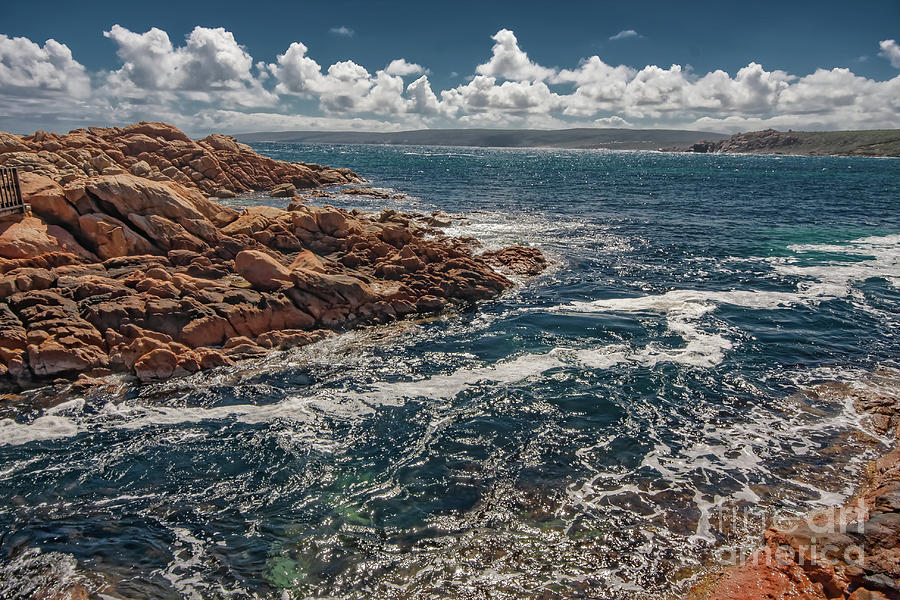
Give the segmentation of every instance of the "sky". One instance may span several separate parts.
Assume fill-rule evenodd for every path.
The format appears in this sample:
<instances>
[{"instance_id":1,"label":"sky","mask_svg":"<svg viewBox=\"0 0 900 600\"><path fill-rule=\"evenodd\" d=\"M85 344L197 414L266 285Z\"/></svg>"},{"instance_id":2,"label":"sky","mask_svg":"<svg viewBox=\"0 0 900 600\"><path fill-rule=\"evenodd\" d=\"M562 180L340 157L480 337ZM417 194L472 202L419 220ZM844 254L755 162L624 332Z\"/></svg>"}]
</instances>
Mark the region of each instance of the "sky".
<instances>
[{"instance_id":1,"label":"sky","mask_svg":"<svg viewBox=\"0 0 900 600\"><path fill-rule=\"evenodd\" d=\"M711 2L591 1L428 1L231 2L118 2L4 2L0 9L0 130L25 133L40 129L63 132L87 125L121 125L141 120L164 120L193 134L320 129L378 131L470 127L554 129L574 127L676 128L730 133L770 127L801 130L900 128L900 0Z\"/></svg>"}]
</instances>

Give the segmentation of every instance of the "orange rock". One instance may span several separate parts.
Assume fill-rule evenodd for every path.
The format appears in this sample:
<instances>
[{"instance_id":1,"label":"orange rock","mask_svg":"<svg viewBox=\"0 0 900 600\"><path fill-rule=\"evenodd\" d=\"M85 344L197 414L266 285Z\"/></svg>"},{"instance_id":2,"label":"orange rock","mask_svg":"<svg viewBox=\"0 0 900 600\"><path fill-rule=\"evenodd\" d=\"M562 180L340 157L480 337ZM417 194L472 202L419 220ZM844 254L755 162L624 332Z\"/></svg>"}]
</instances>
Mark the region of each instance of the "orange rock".
<instances>
[{"instance_id":1,"label":"orange rock","mask_svg":"<svg viewBox=\"0 0 900 600\"><path fill-rule=\"evenodd\" d=\"M171 377L178 363L176 355L170 350L163 348L157 348L140 357L134 364L134 371L138 378L142 381L162 380Z\"/></svg>"},{"instance_id":2,"label":"orange rock","mask_svg":"<svg viewBox=\"0 0 900 600\"><path fill-rule=\"evenodd\" d=\"M255 343L264 348L275 348L283 350L294 347L306 345L324 338L329 332L324 330L310 331L293 330L287 329L288 330L272 331L259 335Z\"/></svg>"},{"instance_id":3,"label":"orange rock","mask_svg":"<svg viewBox=\"0 0 900 600\"><path fill-rule=\"evenodd\" d=\"M233 359L212 347L244 335L224 351L236 359L259 355L265 348L284 348L309 343L320 337L313 327L345 327L359 323L388 321L415 312L436 312L450 303L490 298L512 284L488 264L525 264L528 274L540 267L539 254L512 250L498 258L472 256L472 242L426 237L414 218L389 210L376 217L361 212L294 204L291 211L261 206L240 212L211 201L207 195L227 196L253 189L303 188L360 181L350 170L272 160L227 136L213 135L196 142L165 123L140 123L131 126L74 130L65 136L41 132L25 137L0 134L2 163L20 168L24 188L38 216L0 227L0 375L20 381L107 366L120 370L134 368L142 379L155 379L230 364Z\"/></svg>"},{"instance_id":4,"label":"orange rock","mask_svg":"<svg viewBox=\"0 0 900 600\"><path fill-rule=\"evenodd\" d=\"M500 266L517 275L534 276L544 271L547 267L547 261L539 249L516 246L506 248L496 251L490 251L482 254L482 258L492 265Z\"/></svg>"},{"instance_id":5,"label":"orange rock","mask_svg":"<svg viewBox=\"0 0 900 600\"><path fill-rule=\"evenodd\" d=\"M707 600L829 600L820 587L813 584L798 565L789 561L782 564L775 557L767 557L766 552L760 551L745 563L726 572L717 584L714 591L704 599Z\"/></svg>"},{"instance_id":6,"label":"orange rock","mask_svg":"<svg viewBox=\"0 0 900 600\"><path fill-rule=\"evenodd\" d=\"M291 271L286 267L264 252L253 250L244 250L236 256L234 262L236 272L253 285L254 288L265 291L272 291L280 289L292 283Z\"/></svg>"},{"instance_id":7,"label":"orange rock","mask_svg":"<svg viewBox=\"0 0 900 600\"><path fill-rule=\"evenodd\" d=\"M24 202L30 204L33 212L50 223L74 225L77 221L79 215L76 209L67 200L62 187L50 178L35 173L23 172L18 175Z\"/></svg>"},{"instance_id":8,"label":"orange rock","mask_svg":"<svg viewBox=\"0 0 900 600\"><path fill-rule=\"evenodd\" d=\"M320 258L309 250L303 250L297 254L289 268L290 271L300 268L312 271L321 272L325 272L324 264Z\"/></svg>"},{"instance_id":9,"label":"orange rock","mask_svg":"<svg viewBox=\"0 0 900 600\"><path fill-rule=\"evenodd\" d=\"M200 367L205 370L233 364L233 361L222 353L216 350L209 348L199 348L194 351L199 358Z\"/></svg>"},{"instance_id":10,"label":"orange rock","mask_svg":"<svg viewBox=\"0 0 900 600\"><path fill-rule=\"evenodd\" d=\"M98 256L103 259L113 258L134 255L159 253L158 249L142 236L136 233L127 225L121 221L108 215L92 213L79 217L78 224L81 232L84 237L92 242Z\"/></svg>"},{"instance_id":11,"label":"orange rock","mask_svg":"<svg viewBox=\"0 0 900 600\"><path fill-rule=\"evenodd\" d=\"M56 252L63 250L89 259L92 254L79 245L69 233L56 226L49 226L40 219L33 217L25 217L18 221L8 222L0 226L0 256L13 259L32 258L42 254Z\"/></svg>"}]
</instances>

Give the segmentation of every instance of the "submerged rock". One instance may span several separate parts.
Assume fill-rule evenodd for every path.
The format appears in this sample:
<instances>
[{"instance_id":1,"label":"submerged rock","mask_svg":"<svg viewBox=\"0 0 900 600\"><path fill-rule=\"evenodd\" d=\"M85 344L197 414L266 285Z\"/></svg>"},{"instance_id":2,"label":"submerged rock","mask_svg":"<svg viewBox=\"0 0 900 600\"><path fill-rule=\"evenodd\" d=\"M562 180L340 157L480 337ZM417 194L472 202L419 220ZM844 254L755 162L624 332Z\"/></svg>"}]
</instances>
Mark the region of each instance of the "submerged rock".
<instances>
[{"instance_id":1,"label":"submerged rock","mask_svg":"<svg viewBox=\"0 0 900 600\"><path fill-rule=\"evenodd\" d=\"M535 248L517 246L506 248L496 251L489 251L482 254L482 258L490 264L503 268L516 275L533 276L543 272L547 267L548 263L542 252Z\"/></svg>"}]
</instances>

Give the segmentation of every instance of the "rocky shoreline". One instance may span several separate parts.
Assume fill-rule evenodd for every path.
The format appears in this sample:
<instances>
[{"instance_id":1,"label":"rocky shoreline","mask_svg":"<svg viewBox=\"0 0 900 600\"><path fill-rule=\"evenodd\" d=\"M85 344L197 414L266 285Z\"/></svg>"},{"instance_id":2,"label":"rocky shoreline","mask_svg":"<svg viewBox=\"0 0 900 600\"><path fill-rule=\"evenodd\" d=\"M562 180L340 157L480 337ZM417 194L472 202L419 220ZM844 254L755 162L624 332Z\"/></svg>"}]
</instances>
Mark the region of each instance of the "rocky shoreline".
<instances>
[{"instance_id":1,"label":"rocky shoreline","mask_svg":"<svg viewBox=\"0 0 900 600\"><path fill-rule=\"evenodd\" d=\"M738 154L769 154L811 156L849 156L894 157L900 156L900 130L840 131L797 132L793 131L784 132L772 129L739 133L722 140L703 140L685 148L672 148L668 151L696 153Z\"/></svg>"},{"instance_id":2,"label":"rocky shoreline","mask_svg":"<svg viewBox=\"0 0 900 600\"><path fill-rule=\"evenodd\" d=\"M536 275L548 264L538 249L518 247L480 253L477 241L445 237L433 217L400 214L390 210L372 214L311 205L296 190L314 188L363 182L352 170L272 160L227 136L212 135L197 142L165 123L140 123L122 128L87 128L60 135L40 132L24 137L0 132L0 166L18 167L23 195L32 212L0 223L0 382L8 389L26 388L62 378L90 385L94 377L129 371L142 381L159 380L226 365L276 349L307 344L333 332L368 323L381 323L492 298L513 285L512 277ZM289 208L253 207L239 211L212 200L253 190L291 198Z\"/></svg>"},{"instance_id":3,"label":"rocky shoreline","mask_svg":"<svg viewBox=\"0 0 900 600\"><path fill-rule=\"evenodd\" d=\"M900 392L892 393L900 378L900 373L893 370L881 370L869 375L870 386L856 387L836 382L819 384L806 392L812 395L836 400L851 399L857 411L867 415L871 429L892 445L890 450L870 465L856 494L838 508L814 512L800 520L766 530L761 547L743 562L701 583L689 596L689 600L756 600L779 599L810 600L900 600Z\"/></svg>"}]
</instances>

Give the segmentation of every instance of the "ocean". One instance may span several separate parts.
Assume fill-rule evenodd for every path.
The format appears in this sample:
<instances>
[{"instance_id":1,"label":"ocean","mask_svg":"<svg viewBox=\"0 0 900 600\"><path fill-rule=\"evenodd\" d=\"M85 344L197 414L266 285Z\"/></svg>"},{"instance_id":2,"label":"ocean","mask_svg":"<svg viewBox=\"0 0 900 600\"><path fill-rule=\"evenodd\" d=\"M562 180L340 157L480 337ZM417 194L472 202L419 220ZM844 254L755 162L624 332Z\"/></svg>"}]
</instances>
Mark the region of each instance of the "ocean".
<instances>
[{"instance_id":1,"label":"ocean","mask_svg":"<svg viewBox=\"0 0 900 600\"><path fill-rule=\"evenodd\" d=\"M547 272L472 310L363 329L226 369L152 385L122 384L119 392L83 397L51 386L0 402L0 597L23 600L45 580L81 581L116 598L657 598L682 595L736 548L753 547L767 521L839 503L854 491L866 462L886 447L845 394L816 393L816 384L839 381L850 389L890 395L900 392L900 159L672 154L649 152L256 144L255 150L275 158L349 167L399 197L389 200L339 194L314 201L341 207L450 215L449 235L475 237L487 250L517 243L541 248L553 264ZM286 201L255 195L226 202L285 206Z\"/></svg>"}]
</instances>

